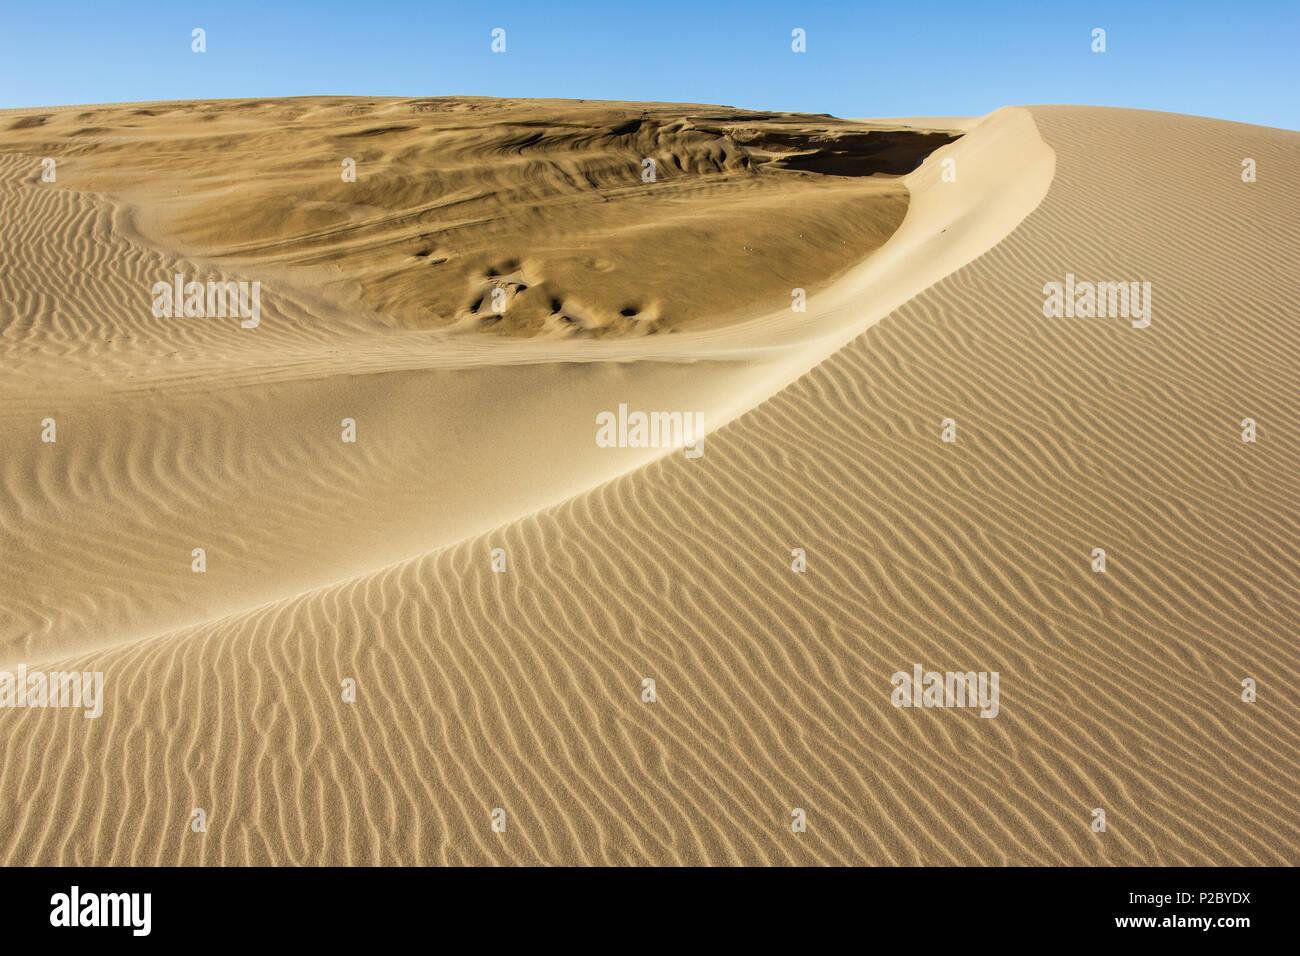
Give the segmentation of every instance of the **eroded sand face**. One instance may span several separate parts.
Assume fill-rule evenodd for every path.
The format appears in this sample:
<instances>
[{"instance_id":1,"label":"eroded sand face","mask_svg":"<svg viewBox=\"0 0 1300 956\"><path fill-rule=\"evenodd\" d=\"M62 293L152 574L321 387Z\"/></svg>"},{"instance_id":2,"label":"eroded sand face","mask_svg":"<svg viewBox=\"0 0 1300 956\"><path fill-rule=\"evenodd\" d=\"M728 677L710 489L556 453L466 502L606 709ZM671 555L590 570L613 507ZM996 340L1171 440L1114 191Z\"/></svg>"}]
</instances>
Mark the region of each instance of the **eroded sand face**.
<instances>
[{"instance_id":1,"label":"eroded sand face","mask_svg":"<svg viewBox=\"0 0 1300 956\"><path fill-rule=\"evenodd\" d=\"M57 709L0 709L0 846L8 863L1289 863L1300 848L1295 637L1300 450L1286 423L1300 404L1295 133L1169 114L1040 106L990 113L900 181L726 165L658 183L752 214L714 244L728 268L746 269L743 246L788 239L784 194L836 229L882 230L869 256L818 259L805 314L790 311L790 282L749 286L726 318L684 314L652 336L607 314L603 331L564 329L522 309L517 324L416 308L436 266L395 209L423 212L417 184L394 185L393 206L340 229L338 209L294 202L258 209L236 198L267 187L251 168L224 182L185 134L172 148L189 159L160 175L167 148L152 130L136 162L70 154L56 184L40 183L40 146L71 111L49 111L43 126L8 112L0 176L5 232L0 284L3 663L105 675L101 717ZM438 205L430 222L491 245L534 182L538 211L521 219L547 242L516 254L533 287L587 288L556 238L569 212L591 255L614 224L593 210L618 204L641 225L609 244L691 233L638 193L558 184L554 156L610 175L643 148L607 138L587 157L575 130L551 121L548 161L506 149L500 181L517 201L494 209L491 188L462 234ZM176 275L264 282L261 323L150 315L150 283ZM705 453L596 447L595 416L618 406L703 412ZM1152 283L1152 320L1045 316L1043 286L1067 277ZM890 676L915 667L999 674L997 710L895 707ZM277 141L277 110L347 114L327 101L171 107ZM250 253L235 222L196 228L223 207L281 235ZM886 210L899 194L908 202L901 225L862 225L848 208ZM485 269L467 239L452 305ZM542 121L554 104L485 104ZM361 289L328 272L351 261L368 277ZM121 115L169 108L147 103L90 112ZM265 173L287 190L305 166ZM205 835L188 827L195 806L208 810ZM1258 181L1241 181L1242 156L1258 161ZM1240 440L1245 417L1260 423L1257 443ZM57 421L57 443L40 442L45 418ZM1246 676L1261 690L1254 704L1240 699Z\"/></svg>"},{"instance_id":2,"label":"eroded sand face","mask_svg":"<svg viewBox=\"0 0 1300 956\"><path fill-rule=\"evenodd\" d=\"M700 323L725 324L801 284L815 289L872 252L896 229L906 210L906 191L896 179L958 134L874 126L826 117L679 105L457 98L421 99L298 98L286 100L156 104L22 115L4 125L8 147L57 159L65 188L108 192L128 200L141 227L157 240L226 265L261 270L274 267L350 309L418 329L458 324L506 335L594 336L651 334ZM495 289L505 293L500 311L492 309Z\"/></svg>"}]
</instances>

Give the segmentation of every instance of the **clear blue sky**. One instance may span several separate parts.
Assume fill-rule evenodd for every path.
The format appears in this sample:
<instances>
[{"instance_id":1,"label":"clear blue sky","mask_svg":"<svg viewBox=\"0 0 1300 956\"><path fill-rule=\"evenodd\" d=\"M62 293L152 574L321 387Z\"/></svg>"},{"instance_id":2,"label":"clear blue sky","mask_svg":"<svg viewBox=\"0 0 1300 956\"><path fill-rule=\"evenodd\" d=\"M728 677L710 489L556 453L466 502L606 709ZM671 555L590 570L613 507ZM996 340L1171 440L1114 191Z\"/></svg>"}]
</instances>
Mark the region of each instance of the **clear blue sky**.
<instances>
[{"instance_id":1,"label":"clear blue sky","mask_svg":"<svg viewBox=\"0 0 1300 956\"><path fill-rule=\"evenodd\" d=\"M907 0L872 2L657 0L625 2L350 2L100 3L31 1L6 3L0 36L0 108L119 101L326 94L430 96L452 94L683 101L853 116L979 115L1006 104L1083 103L1176 111L1300 129L1300 2L1293 0L1126 2ZM792 54L789 35L795 26L807 30L807 53ZM207 53L191 53L190 32L195 26L207 30ZM1107 53L1090 52L1092 28L1107 29ZM489 51L492 28L506 29L507 53Z\"/></svg>"}]
</instances>

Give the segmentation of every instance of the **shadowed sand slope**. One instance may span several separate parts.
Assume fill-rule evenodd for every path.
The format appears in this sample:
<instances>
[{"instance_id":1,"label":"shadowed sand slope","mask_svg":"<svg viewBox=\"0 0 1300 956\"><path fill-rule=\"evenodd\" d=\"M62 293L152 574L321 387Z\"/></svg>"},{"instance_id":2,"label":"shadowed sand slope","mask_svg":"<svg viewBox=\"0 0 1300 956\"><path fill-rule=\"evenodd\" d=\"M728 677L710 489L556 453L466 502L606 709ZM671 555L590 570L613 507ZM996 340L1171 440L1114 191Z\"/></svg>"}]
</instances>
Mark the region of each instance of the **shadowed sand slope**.
<instances>
[{"instance_id":1,"label":"shadowed sand slope","mask_svg":"<svg viewBox=\"0 0 1300 956\"><path fill-rule=\"evenodd\" d=\"M668 104L445 98L410 100L318 97L280 100L141 104L0 117L0 143L57 162L61 185L125 197L136 211L137 224L172 247L234 264L279 270L356 310L414 327L466 326L500 334L603 337L653 334L693 323L734 321L750 304L788 295L795 284L821 285L883 243L904 216L907 193L896 180L957 133L869 125L829 117ZM495 290L507 295L508 310L492 310Z\"/></svg>"},{"instance_id":2,"label":"shadowed sand slope","mask_svg":"<svg viewBox=\"0 0 1300 956\"><path fill-rule=\"evenodd\" d=\"M703 456L624 461L596 486L493 522L491 530L382 564L382 543L357 549L355 573L296 594L277 560L235 548L239 561L267 560L279 597L143 640L128 640L134 608L157 607L157 596L122 565L145 544L144 488L180 523L193 513L165 483L186 462L212 482L253 467L315 505L315 513L262 531L264 549L290 534L304 559L353 527L398 528L423 451L398 460L383 442L340 465L290 435L340 379L309 302L286 297L256 360L238 340L224 348L283 376L204 410L224 447L167 448L169 401L159 397L158 434L86 468L49 463L5 474L7 540L40 552L22 530L25 514L56 522L38 503L52 497L94 522L117 506L124 552L83 558L121 569L77 617L8 591L29 619L53 621L36 644L14 632L10 652L107 675L104 716L92 720L55 708L0 711L0 845L7 863L1295 863L1300 845L1300 763L1295 622L1300 618L1300 449L1293 418L1300 401L1296 204L1300 134L1183 116L1079 107L1037 107L993 113L908 176L909 215L888 244L809 304L827 330L788 336L761 314L727 332L664 335L705 358L694 366L664 347L620 356L641 371L617 377L581 350L520 356L491 370L500 377L547 363L605 383L597 402L632 393L717 410ZM93 376L114 354L48 330L77 323L46 292L5 288L54 312L43 324L8 320L5 343L27 359L6 411L39 418L41 384L54 374ZM1000 713L891 707L891 674L912 669L1000 672ZM1082 281L1151 282L1151 320L1044 317L1043 287L1070 274ZM390 404L435 398L397 358L358 345L348 359L365 379L391 375ZM249 408L288 409L281 439L248 438L259 454L237 469L241 430L219 423ZM199 386L203 349L183 373L133 350L146 395ZM586 406L571 436L528 420L560 443L555 462L517 462L541 481L592 432ZM93 651L90 628L118 592L117 639ZM348 472L391 476L388 488L330 496ZM716 371L741 408L691 383ZM556 482L554 493L601 477L594 462ZM519 434L484 404L489 439ZM394 423L413 444L427 413ZM90 412L69 387L70 427ZM172 593L196 586L184 576L158 579ZM791 832L792 809L807 811L808 832ZM1244 677L1258 681L1258 701L1240 700ZM1258 442L1240 440L1244 417L1258 423ZM1257 161L1258 182L1241 181L1244 157ZM193 808L206 810L207 833L190 830ZM807 571L791 570L793 548L806 549ZM957 442L939 440L945 418L956 421ZM1106 810L1106 833L1091 830L1093 808ZM1105 574L1089 567L1097 547L1108 553ZM955 159L956 183L941 180L943 159ZM643 678L654 678L658 700L643 702ZM506 832L490 829L493 809L506 811ZM460 428L471 454L494 454ZM494 548L505 550L507 572L492 572ZM773 341L789 359L758 358ZM566 383L538 383L538 401ZM346 401L321 416L332 428Z\"/></svg>"}]
</instances>

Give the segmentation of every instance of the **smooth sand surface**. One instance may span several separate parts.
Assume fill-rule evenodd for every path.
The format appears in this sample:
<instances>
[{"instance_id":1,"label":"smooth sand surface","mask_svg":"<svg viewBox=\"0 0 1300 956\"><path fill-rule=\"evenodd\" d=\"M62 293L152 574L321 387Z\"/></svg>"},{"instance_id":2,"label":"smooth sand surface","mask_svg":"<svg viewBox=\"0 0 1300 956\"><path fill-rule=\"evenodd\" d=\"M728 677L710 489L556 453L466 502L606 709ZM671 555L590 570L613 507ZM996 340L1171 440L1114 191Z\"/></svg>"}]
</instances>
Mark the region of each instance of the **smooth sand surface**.
<instances>
[{"instance_id":1,"label":"smooth sand surface","mask_svg":"<svg viewBox=\"0 0 1300 956\"><path fill-rule=\"evenodd\" d=\"M1007 863L1184 864L1293 863L1300 848L1297 683L1300 332L1296 188L1300 133L1171 114L1082 107L1007 108L971 121L842 120L665 104L315 98L0 111L0 547L0 666L104 672L104 714L0 707L0 860L27 863ZM261 323L151 315L150 286L174 275L262 281ZM704 455L595 446L595 414L618 407L704 411ZM924 668L1000 672L1000 714L891 706L891 674ZM1042 285L1070 273L1087 280L1152 282L1153 320L1044 317ZM501 286L511 306L497 318L480 301ZM640 156L659 157L657 182L641 182ZM339 181L340 158L358 159L358 182ZM1257 160L1258 182L1241 182L1242 157ZM808 290L807 312L790 311L793 287ZM958 442L940 442L942 419L957 420ZM42 419L57 420L57 442L40 442ZM207 572L191 572L192 548L206 548ZM57 182L40 182L45 156L57 159ZM1094 547L1108 551L1106 574L1089 568ZM357 442L340 441L341 419L357 421ZM791 809L807 811L807 832L791 832ZM1258 681L1258 701L1240 700L1244 677ZM807 571L791 571L791 549L807 550Z\"/></svg>"}]
</instances>

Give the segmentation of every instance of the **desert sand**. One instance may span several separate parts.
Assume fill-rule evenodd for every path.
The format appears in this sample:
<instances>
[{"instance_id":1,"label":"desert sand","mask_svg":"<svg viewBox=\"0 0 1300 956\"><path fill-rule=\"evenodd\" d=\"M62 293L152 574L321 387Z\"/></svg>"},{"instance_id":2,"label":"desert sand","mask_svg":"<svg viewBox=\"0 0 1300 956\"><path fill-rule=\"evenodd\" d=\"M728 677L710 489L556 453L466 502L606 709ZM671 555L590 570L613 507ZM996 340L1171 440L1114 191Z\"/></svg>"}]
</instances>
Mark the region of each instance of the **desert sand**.
<instances>
[{"instance_id":1,"label":"desert sand","mask_svg":"<svg viewBox=\"0 0 1300 956\"><path fill-rule=\"evenodd\" d=\"M0 707L0 860L8 864L1288 864L1300 853L1300 550L1299 133L1173 114L1072 106L1008 107L979 118L852 120L706 106L526 100L313 98L0 110L0 668L104 673L103 716L62 708ZM1000 713L894 707L890 675L917 665L1001 674ZM703 412L703 453L597 446L595 416L618 407ZM261 318L154 315L152 287L174 277L261 282ZM1151 283L1151 321L1044 314L1044 283L1079 280Z\"/></svg>"}]
</instances>

